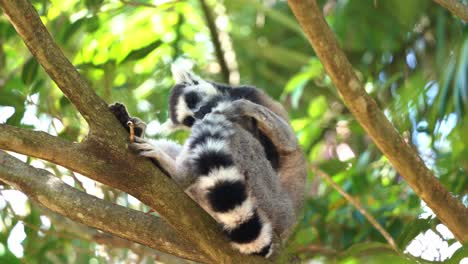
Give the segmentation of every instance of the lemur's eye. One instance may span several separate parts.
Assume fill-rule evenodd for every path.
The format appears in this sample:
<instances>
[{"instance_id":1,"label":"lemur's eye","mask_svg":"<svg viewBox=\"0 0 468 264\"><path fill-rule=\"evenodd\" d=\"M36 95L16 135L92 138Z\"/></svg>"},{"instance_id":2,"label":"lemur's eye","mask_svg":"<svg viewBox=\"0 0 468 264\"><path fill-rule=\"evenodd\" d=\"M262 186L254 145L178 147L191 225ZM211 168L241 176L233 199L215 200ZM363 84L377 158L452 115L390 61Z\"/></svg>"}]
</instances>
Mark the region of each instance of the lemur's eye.
<instances>
[{"instance_id":1,"label":"lemur's eye","mask_svg":"<svg viewBox=\"0 0 468 264\"><path fill-rule=\"evenodd\" d=\"M194 109L200 100L201 99L199 95L195 92L191 91L193 92L188 92L188 93L184 95L185 99L185 101L189 109Z\"/></svg>"},{"instance_id":2,"label":"lemur's eye","mask_svg":"<svg viewBox=\"0 0 468 264\"><path fill-rule=\"evenodd\" d=\"M189 127L190 127L194 124L195 120L192 116L189 116L187 117L181 122L185 125Z\"/></svg>"}]
</instances>

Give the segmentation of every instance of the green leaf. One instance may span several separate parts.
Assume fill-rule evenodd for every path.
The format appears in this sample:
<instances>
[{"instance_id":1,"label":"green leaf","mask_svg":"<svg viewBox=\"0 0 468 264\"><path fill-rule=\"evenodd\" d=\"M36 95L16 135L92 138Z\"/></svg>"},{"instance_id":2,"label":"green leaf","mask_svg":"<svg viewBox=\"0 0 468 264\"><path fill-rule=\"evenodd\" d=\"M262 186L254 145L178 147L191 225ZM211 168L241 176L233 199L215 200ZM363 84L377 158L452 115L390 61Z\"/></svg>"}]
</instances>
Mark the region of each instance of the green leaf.
<instances>
[{"instance_id":1,"label":"green leaf","mask_svg":"<svg viewBox=\"0 0 468 264\"><path fill-rule=\"evenodd\" d=\"M460 53L458 67L455 81L455 85L459 91L461 97L465 103L468 103L468 48L468 37L465 39Z\"/></svg>"},{"instance_id":2,"label":"green leaf","mask_svg":"<svg viewBox=\"0 0 468 264\"><path fill-rule=\"evenodd\" d=\"M20 264L22 263L8 248L6 243L0 243L0 263L16 264Z\"/></svg>"},{"instance_id":3,"label":"green leaf","mask_svg":"<svg viewBox=\"0 0 468 264\"><path fill-rule=\"evenodd\" d=\"M21 77L24 84L29 85L33 82L37 75L39 66L37 62L34 58L30 58L25 64L23 67Z\"/></svg>"},{"instance_id":4,"label":"green leaf","mask_svg":"<svg viewBox=\"0 0 468 264\"><path fill-rule=\"evenodd\" d=\"M85 23L88 19L87 17L82 17L84 18L81 18L72 23L66 30L64 34L63 33L64 40L70 40L73 36L74 34L78 32L78 31Z\"/></svg>"},{"instance_id":5,"label":"green leaf","mask_svg":"<svg viewBox=\"0 0 468 264\"><path fill-rule=\"evenodd\" d=\"M449 264L456 264L461 263L461 260L465 258L468 258L468 244L467 244L458 249L448 260L444 261L444 263Z\"/></svg>"},{"instance_id":6,"label":"green leaf","mask_svg":"<svg viewBox=\"0 0 468 264\"><path fill-rule=\"evenodd\" d=\"M442 82L440 86L441 88L438 111L438 116L440 117L444 116L446 111L448 100L448 96L450 88L450 84L453 78L454 73L455 69L455 58L452 56L450 59L446 68Z\"/></svg>"},{"instance_id":7,"label":"green leaf","mask_svg":"<svg viewBox=\"0 0 468 264\"><path fill-rule=\"evenodd\" d=\"M85 0L85 5L86 5L88 9L90 9L94 11L98 11L102 4L103 4L104 0Z\"/></svg>"},{"instance_id":8,"label":"green leaf","mask_svg":"<svg viewBox=\"0 0 468 264\"><path fill-rule=\"evenodd\" d=\"M326 96L319 96L311 101L308 108L308 115L312 118L318 118L322 116L326 111L328 109L328 105L327 100L325 97Z\"/></svg>"},{"instance_id":9,"label":"green leaf","mask_svg":"<svg viewBox=\"0 0 468 264\"><path fill-rule=\"evenodd\" d=\"M15 112L6 122L6 124L14 126L19 126L23 117L25 112L25 108L24 105L20 105L22 106L16 106L15 108Z\"/></svg>"},{"instance_id":10,"label":"green leaf","mask_svg":"<svg viewBox=\"0 0 468 264\"><path fill-rule=\"evenodd\" d=\"M139 49L134 50L129 53L123 60L121 63L123 64L128 62L137 60L141 59L145 57L157 48L162 44L162 41L161 40L157 40Z\"/></svg>"},{"instance_id":11,"label":"green leaf","mask_svg":"<svg viewBox=\"0 0 468 264\"><path fill-rule=\"evenodd\" d=\"M367 263L371 264L376 263L391 263L400 264L413 263L415 262L402 256L398 255L398 253L394 251L386 244L375 242L369 243L363 243L355 244L347 250L341 255L339 263L354 263L358 264Z\"/></svg>"},{"instance_id":12,"label":"green leaf","mask_svg":"<svg viewBox=\"0 0 468 264\"><path fill-rule=\"evenodd\" d=\"M407 224L406 225L401 233L396 240L397 244L398 244L399 248L406 248L409 244L415 237L429 229L433 226L435 222L434 219L430 218L424 219L417 219Z\"/></svg>"}]
</instances>

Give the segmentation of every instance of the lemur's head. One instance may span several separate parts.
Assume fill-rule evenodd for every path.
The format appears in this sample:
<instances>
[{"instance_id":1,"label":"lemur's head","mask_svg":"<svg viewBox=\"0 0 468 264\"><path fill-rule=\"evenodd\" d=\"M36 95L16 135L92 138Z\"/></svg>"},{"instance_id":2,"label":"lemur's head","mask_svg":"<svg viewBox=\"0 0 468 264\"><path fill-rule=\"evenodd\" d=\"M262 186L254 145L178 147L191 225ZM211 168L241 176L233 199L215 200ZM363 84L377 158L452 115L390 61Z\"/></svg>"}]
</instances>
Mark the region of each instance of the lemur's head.
<instances>
[{"instance_id":1,"label":"lemur's head","mask_svg":"<svg viewBox=\"0 0 468 264\"><path fill-rule=\"evenodd\" d=\"M164 130L168 132L174 130L184 128L189 128L194 124L195 120L203 118L205 114L209 113L224 97L222 92L213 84L203 79L191 72L189 68L179 63L174 63L171 68L173 76L177 84L172 88L169 100L169 117L170 119L163 124Z\"/></svg>"}]
</instances>

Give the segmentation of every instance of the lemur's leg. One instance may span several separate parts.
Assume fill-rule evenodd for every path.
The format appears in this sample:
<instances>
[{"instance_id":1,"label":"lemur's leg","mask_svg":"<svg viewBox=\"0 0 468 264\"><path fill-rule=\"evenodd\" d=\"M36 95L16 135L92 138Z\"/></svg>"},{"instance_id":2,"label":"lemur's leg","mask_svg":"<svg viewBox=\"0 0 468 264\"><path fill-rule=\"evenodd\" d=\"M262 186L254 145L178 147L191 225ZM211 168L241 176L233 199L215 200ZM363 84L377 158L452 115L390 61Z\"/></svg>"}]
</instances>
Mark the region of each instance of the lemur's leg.
<instances>
[{"instance_id":1,"label":"lemur's leg","mask_svg":"<svg viewBox=\"0 0 468 264\"><path fill-rule=\"evenodd\" d=\"M136 136L139 137L144 137L144 133L146 128L146 124L138 118L134 117L130 117L129 113L127 112L126 108L123 104L119 103L115 103L109 106L109 110L111 111L121 124L127 131L131 131L127 123L128 121L132 121L134 124L134 131Z\"/></svg>"},{"instance_id":2,"label":"lemur's leg","mask_svg":"<svg viewBox=\"0 0 468 264\"><path fill-rule=\"evenodd\" d=\"M228 104L221 105L215 109L228 117L229 119L233 119L245 117L250 117L256 120L258 127L273 143L280 153L296 151L298 148L297 140L291 126L283 119L271 111L267 108L263 106L244 99L240 99Z\"/></svg>"}]
</instances>

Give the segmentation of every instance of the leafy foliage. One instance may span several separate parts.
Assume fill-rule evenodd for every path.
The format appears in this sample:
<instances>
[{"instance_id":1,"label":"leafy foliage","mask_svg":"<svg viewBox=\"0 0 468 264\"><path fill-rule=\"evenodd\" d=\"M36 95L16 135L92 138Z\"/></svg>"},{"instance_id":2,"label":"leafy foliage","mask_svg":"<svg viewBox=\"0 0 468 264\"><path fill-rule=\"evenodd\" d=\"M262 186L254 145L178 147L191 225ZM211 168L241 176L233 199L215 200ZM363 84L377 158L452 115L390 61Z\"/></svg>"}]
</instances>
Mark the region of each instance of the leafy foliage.
<instances>
[{"instance_id":1,"label":"leafy foliage","mask_svg":"<svg viewBox=\"0 0 468 264\"><path fill-rule=\"evenodd\" d=\"M420 216L425 210L419 199L373 144L343 104L319 60L309 46L285 1L207 1L213 12L233 82L254 84L282 102L289 112L292 124L307 156L349 193L360 200L362 204L397 241L402 251L420 234L432 230L439 234L448 246L458 247L453 239L437 231L438 220ZM395 126L419 152L426 163L453 194L465 200L468 189L468 136L467 118L468 104L468 37L466 24L431 1L321 0L326 18L370 95L375 99ZM168 93L173 83L170 77L169 64L183 55L195 60L198 73L215 80L221 80L220 68L199 1L33 0L33 4L63 51L100 96L109 103L117 101L124 102L132 113L146 121L166 119ZM90 230L52 214L27 200L23 203L8 198L9 186L3 186L0 199L0 263L101 263L125 261L152 263L155 258L173 263L174 259L157 252L98 245ZM396 255L384 245L385 240L360 213L332 188L311 174L308 178L304 215L288 247L289 251L301 258L342 263L411 263L417 258ZM38 129L74 141L80 141L86 134L88 126L32 56L3 15L0 19L0 122L31 129ZM28 158L31 164L49 169L69 184L99 197L140 210L147 210L146 206L125 194L93 182L85 177L48 163ZM467 256L466 248L459 248L450 260L454 263ZM150 122L148 131L151 135L157 122ZM186 135L181 133L173 137L182 141ZM25 239L15 242L23 231ZM441 261L445 258L433 257L431 261ZM21 213L14 207L25 206Z\"/></svg>"}]
</instances>

